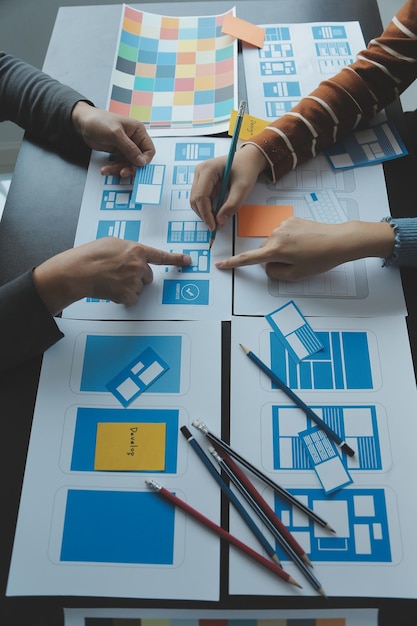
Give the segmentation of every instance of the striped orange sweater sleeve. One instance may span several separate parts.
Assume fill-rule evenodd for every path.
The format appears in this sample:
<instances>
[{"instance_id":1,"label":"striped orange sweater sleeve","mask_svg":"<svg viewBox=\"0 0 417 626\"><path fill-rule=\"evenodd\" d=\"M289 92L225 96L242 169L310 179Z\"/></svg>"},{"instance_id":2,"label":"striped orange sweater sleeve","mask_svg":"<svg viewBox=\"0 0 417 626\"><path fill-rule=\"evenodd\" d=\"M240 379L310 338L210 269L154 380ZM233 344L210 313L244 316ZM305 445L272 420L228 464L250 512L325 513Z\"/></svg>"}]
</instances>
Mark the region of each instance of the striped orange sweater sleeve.
<instances>
[{"instance_id":1,"label":"striped orange sweater sleeve","mask_svg":"<svg viewBox=\"0 0 417 626\"><path fill-rule=\"evenodd\" d=\"M417 78L417 0L408 0L392 20L381 36L370 41L366 50L359 52L355 62L330 79L324 81L287 114L272 123L248 143L254 144L261 150L271 166L272 178L276 180L298 165L310 159L355 127L363 120L369 120L380 110L395 99Z\"/></svg>"}]
</instances>

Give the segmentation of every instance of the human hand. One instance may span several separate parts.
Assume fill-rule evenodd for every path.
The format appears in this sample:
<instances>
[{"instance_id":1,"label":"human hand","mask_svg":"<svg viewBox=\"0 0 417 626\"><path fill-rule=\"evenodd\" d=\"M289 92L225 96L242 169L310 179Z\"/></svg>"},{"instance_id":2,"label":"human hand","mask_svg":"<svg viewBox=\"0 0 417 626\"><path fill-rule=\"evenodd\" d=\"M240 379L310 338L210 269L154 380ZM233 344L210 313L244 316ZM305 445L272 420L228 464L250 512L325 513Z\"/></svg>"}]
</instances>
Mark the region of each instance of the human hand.
<instances>
[{"instance_id":1,"label":"human hand","mask_svg":"<svg viewBox=\"0 0 417 626\"><path fill-rule=\"evenodd\" d=\"M249 143L236 152L231 169L228 194L216 217L213 214L213 205L220 189L227 159L227 155L207 160L201 163L196 168L190 198L191 207L207 225L212 232L217 225L221 228L231 216L235 214L242 205L254 186L260 174L268 165L266 160L261 151Z\"/></svg>"},{"instance_id":2,"label":"human hand","mask_svg":"<svg viewBox=\"0 0 417 626\"><path fill-rule=\"evenodd\" d=\"M191 264L191 259L188 255L168 252L133 242L111 237L107 237L70 249L51 258L35 268L33 275L36 287L51 314L54 315L70 304L85 297L101 299L109 299L114 302L129 305L135 304L145 285L153 281L153 273L149 264L185 266Z\"/></svg>"},{"instance_id":3,"label":"human hand","mask_svg":"<svg viewBox=\"0 0 417 626\"><path fill-rule=\"evenodd\" d=\"M134 176L137 167L141 167L149 163L155 154L155 147L142 122L129 117L112 113L92 106L81 100L75 106L72 113L72 120L75 129L89 147L95 150L108 152L114 154L114 162L102 168L101 173L125 176Z\"/></svg>"},{"instance_id":4,"label":"human hand","mask_svg":"<svg viewBox=\"0 0 417 626\"><path fill-rule=\"evenodd\" d=\"M390 257L393 251L396 235L388 222L369 222L351 221L340 224L328 224L292 217L281 223L261 245L258 249L251 250L218 262L216 266L221 269L228 269L260 263L264 265L266 273L270 278L283 280L296 281L325 272L342 263L366 257Z\"/></svg>"}]
</instances>

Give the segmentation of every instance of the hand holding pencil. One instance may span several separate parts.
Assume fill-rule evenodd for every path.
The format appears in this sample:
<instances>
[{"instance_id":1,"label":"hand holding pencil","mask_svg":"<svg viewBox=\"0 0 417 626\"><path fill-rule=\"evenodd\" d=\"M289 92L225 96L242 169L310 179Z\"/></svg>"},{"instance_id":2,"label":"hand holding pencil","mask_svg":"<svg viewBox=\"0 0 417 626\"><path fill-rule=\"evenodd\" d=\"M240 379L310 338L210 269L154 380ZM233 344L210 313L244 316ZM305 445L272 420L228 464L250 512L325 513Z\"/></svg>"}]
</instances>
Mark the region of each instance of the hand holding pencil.
<instances>
[{"instance_id":1,"label":"hand holding pencil","mask_svg":"<svg viewBox=\"0 0 417 626\"><path fill-rule=\"evenodd\" d=\"M242 122L246 107L246 101L241 101L236 119L235 125L230 146L220 191L213 214L215 218L218 212L222 206L224 202L228 188L231 170L236 149ZM209 246L211 248L215 239L217 231L217 223L211 234Z\"/></svg>"}]
</instances>

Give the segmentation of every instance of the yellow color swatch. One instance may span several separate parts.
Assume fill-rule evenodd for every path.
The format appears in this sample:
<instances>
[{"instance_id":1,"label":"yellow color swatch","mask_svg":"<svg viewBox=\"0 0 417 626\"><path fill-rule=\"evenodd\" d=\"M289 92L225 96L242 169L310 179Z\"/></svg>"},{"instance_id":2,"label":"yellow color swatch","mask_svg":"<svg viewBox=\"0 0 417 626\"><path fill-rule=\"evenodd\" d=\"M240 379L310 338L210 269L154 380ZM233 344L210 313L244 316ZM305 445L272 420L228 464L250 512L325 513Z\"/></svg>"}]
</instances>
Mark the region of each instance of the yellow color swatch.
<instances>
[{"instance_id":1,"label":"yellow color swatch","mask_svg":"<svg viewBox=\"0 0 417 626\"><path fill-rule=\"evenodd\" d=\"M166 427L165 423L113 423L101 422L97 424L94 469L104 471L162 471L165 467Z\"/></svg>"},{"instance_id":2,"label":"yellow color swatch","mask_svg":"<svg viewBox=\"0 0 417 626\"><path fill-rule=\"evenodd\" d=\"M243 205L238 212L238 236L243 237L268 237L273 230L278 227L280 223L294 214L293 206L289 205Z\"/></svg>"}]
</instances>

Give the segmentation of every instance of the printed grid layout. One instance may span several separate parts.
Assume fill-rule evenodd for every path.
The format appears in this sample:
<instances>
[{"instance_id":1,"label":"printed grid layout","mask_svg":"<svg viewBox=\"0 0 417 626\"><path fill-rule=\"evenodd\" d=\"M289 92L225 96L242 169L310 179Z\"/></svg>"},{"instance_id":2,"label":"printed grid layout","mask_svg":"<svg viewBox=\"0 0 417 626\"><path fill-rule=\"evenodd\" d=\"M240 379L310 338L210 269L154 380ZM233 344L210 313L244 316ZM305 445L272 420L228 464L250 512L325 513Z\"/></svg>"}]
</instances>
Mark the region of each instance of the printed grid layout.
<instances>
[{"instance_id":1,"label":"printed grid layout","mask_svg":"<svg viewBox=\"0 0 417 626\"><path fill-rule=\"evenodd\" d=\"M207 129L228 122L234 102L236 72L235 53L235 39L221 32L225 15L198 17L168 17L151 14L125 7L120 36L118 51L112 78L109 110L141 120L150 130L183 129Z\"/></svg>"}]
</instances>

